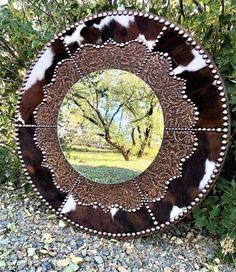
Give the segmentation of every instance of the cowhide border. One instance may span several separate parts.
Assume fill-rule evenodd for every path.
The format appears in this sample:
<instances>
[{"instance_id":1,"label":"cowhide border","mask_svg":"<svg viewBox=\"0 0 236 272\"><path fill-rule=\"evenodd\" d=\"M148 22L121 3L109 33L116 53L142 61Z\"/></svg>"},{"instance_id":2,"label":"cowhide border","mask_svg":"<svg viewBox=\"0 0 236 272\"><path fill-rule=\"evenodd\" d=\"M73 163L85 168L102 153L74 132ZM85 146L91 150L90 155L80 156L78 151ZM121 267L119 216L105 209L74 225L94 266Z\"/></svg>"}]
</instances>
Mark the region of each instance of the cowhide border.
<instances>
[{"instance_id":1,"label":"cowhide border","mask_svg":"<svg viewBox=\"0 0 236 272\"><path fill-rule=\"evenodd\" d=\"M191 36L178 26L169 22L162 18L148 13L124 10L97 14L69 27L64 31L56 36L47 46L32 65L24 81L24 84L20 92L17 106L16 123L16 139L20 160L22 164L26 175L33 188L43 201L57 214L78 227L82 230L104 236L108 237L125 238L141 236L163 229L171 224L176 223L190 212L201 200L209 191L220 172L227 152L228 144L230 121L228 107L228 101L223 82L216 67L210 57L198 43ZM84 39L80 32L85 28L89 28L94 30L93 25L97 22L98 27L101 22L104 23L103 19L110 17L115 20L107 20L110 24L104 24L106 28L100 41L101 44L108 34L106 29L112 26L123 31L119 17L124 18L128 20L123 21L128 29L130 21L135 22L141 34L140 39L146 42L148 49L159 52L163 55L167 53L170 58L175 60L176 65L171 73L175 78L176 74L187 82L186 87L183 93L185 99L192 102L196 105L195 112L197 124L193 127L189 128L166 128L166 130L173 131L187 131L196 135L198 139L195 146L195 151L191 158L187 157L181 160L181 164L183 168L182 176L176 179L170 184L165 198L158 202L152 203L144 203L144 207L142 207L144 222L148 222L150 218L146 217L144 209L147 211L152 221L146 229L137 229L132 224L132 219L126 218L129 223L128 229L124 232L106 231L99 226L100 230L89 227L88 222L83 226L73 221L74 215L69 213L63 214L62 212L67 202L71 200L71 194L63 192L57 190L53 183L50 185L51 190L50 194L45 197L43 190L38 183L34 184L23 160L24 154L22 153L21 144L22 139L20 134L32 134L37 125L30 122L25 122L20 113L20 104L22 100L22 96L29 86L30 75L37 63L46 51L54 52L53 59L53 64L46 69L53 71L58 62L64 59L72 58L76 46L66 42L72 38L77 29L77 37L80 43L84 43L87 38L89 44L94 42L89 36ZM214 105L212 113L216 110L215 115L218 120L210 120L206 119L206 115L210 113L205 108L198 110L202 102L206 101L206 92L202 86L197 86L195 92L191 92L195 76L199 77L203 83L208 81L213 86L210 93L213 97ZM188 177L188 171L192 169L198 159L203 161L203 165L196 175L201 178L197 182L191 181L192 191L183 199L177 196L187 189L186 176ZM179 59L173 48L166 46L166 42L171 37L176 37L181 41L177 51L181 52L181 46L189 45L188 52L191 48L191 54L188 54L187 59ZM204 66L200 69L188 72L189 64L197 57ZM151 39L152 34L149 31L145 32L145 27L156 22L155 40ZM122 211L112 211L108 222L117 221L116 218L123 217ZM50 83L51 77L43 78L39 78L39 84L43 89L43 85ZM39 96L35 101L36 106L41 97L38 91L31 94L34 98L35 94ZM199 88L205 101L198 100L198 92L197 88ZM182 187L178 185L179 179L182 179ZM33 112L30 108L29 121ZM90 210L84 210L81 212L88 212L92 215ZM208 75L204 78L202 70ZM80 209L76 203L74 209ZM52 127L45 124L41 127ZM123 47L122 41L117 42ZM94 207L83 207L86 209L90 209ZM39 182L44 182L42 177ZM137 220L134 215L133 221ZM131 16L132 20L126 17ZM86 33L91 34L92 30ZM118 226L113 226L113 230L117 227ZM209 125L205 125L207 120ZM123 36L124 42L127 42ZM174 43L168 43L174 45Z\"/></svg>"}]
</instances>

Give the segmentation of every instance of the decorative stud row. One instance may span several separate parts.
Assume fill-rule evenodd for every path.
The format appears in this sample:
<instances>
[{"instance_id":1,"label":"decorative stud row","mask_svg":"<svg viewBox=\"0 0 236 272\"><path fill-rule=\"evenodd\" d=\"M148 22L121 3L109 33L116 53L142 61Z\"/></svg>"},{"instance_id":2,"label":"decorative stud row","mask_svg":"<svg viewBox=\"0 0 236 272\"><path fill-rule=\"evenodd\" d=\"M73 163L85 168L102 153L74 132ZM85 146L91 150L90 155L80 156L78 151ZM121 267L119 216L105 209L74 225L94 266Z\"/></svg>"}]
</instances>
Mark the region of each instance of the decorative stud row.
<instances>
[{"instance_id":1,"label":"decorative stud row","mask_svg":"<svg viewBox=\"0 0 236 272\"><path fill-rule=\"evenodd\" d=\"M216 127L218 128L183 128L167 127L163 128L167 131L181 131L198 132L209 132L228 133L228 131L229 131L227 127L228 127L228 123L225 123L223 124L224 128Z\"/></svg>"},{"instance_id":2,"label":"decorative stud row","mask_svg":"<svg viewBox=\"0 0 236 272\"><path fill-rule=\"evenodd\" d=\"M34 124L36 125L32 124L15 124L15 128L25 128L29 127L36 128L57 128L57 126L42 124Z\"/></svg>"}]
</instances>

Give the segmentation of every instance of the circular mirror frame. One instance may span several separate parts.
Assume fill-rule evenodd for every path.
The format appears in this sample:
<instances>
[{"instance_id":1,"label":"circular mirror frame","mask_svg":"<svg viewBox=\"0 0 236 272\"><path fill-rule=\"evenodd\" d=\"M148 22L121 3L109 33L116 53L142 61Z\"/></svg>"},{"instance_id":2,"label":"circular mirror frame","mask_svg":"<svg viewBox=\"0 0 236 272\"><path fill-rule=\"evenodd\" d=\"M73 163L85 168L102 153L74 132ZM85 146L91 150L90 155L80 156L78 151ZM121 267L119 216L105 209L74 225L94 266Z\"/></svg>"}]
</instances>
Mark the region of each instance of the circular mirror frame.
<instances>
[{"instance_id":1,"label":"circular mirror frame","mask_svg":"<svg viewBox=\"0 0 236 272\"><path fill-rule=\"evenodd\" d=\"M194 40L192 36L180 27L164 19L149 13L122 10L122 11L106 12L88 17L59 33L42 51L29 70L19 94L16 117L16 140L20 159L27 177L32 186L41 199L58 215L82 230L107 237L124 238L143 236L157 231L177 222L187 215L208 193L221 170L228 147L230 121L227 95L220 75L212 60L202 47ZM137 75L154 90L162 106L164 118L164 137L158 154L151 165L137 177L119 184L100 184L92 182L75 171L65 158L60 147L57 131L57 120L61 102L66 94L74 84L85 75L101 69L121 69Z\"/></svg>"}]
</instances>

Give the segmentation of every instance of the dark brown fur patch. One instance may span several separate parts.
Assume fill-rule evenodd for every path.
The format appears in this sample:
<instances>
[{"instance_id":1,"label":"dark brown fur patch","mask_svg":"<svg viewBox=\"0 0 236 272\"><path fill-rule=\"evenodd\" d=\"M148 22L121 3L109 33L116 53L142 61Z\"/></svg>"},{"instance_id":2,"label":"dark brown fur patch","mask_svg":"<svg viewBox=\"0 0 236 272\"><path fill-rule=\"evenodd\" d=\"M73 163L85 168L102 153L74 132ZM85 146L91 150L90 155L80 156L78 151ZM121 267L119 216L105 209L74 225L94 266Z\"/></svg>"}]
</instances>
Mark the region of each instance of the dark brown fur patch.
<instances>
[{"instance_id":1,"label":"dark brown fur patch","mask_svg":"<svg viewBox=\"0 0 236 272\"><path fill-rule=\"evenodd\" d=\"M42 153L40 149L36 146L33 140L35 128L31 128L19 128L19 140L26 169L30 170L29 174L34 184L40 193L43 197L53 208L58 209L61 205L64 200L65 200L66 194L59 191L56 187L53 182L52 177L50 170L41 166L42 160Z\"/></svg>"},{"instance_id":2,"label":"dark brown fur patch","mask_svg":"<svg viewBox=\"0 0 236 272\"><path fill-rule=\"evenodd\" d=\"M188 64L192 61L194 57L191 51L192 47L186 43L186 40L179 35L175 31L171 30L167 30L160 39L156 46L154 48L155 53L156 51L167 52L171 56L173 64L173 68L175 68L179 65L183 65L184 66Z\"/></svg>"},{"instance_id":3,"label":"dark brown fur patch","mask_svg":"<svg viewBox=\"0 0 236 272\"><path fill-rule=\"evenodd\" d=\"M198 124L197 122L197 127L208 127L213 128L222 126L223 122L222 116L223 118L221 103L217 88L213 83L213 76L207 67L195 72L185 72L181 74L181 77L187 80L186 84L187 90L186 88L186 93L188 96L196 105L200 114Z\"/></svg>"},{"instance_id":4,"label":"dark brown fur patch","mask_svg":"<svg viewBox=\"0 0 236 272\"><path fill-rule=\"evenodd\" d=\"M51 46L52 50L54 54L55 54L53 58L53 62L51 66L45 71L45 82L46 84L50 83L51 80L53 76L55 68L58 62L59 62L62 60L69 58L69 54L68 54L64 45L62 41L58 39L51 44Z\"/></svg>"},{"instance_id":5,"label":"dark brown fur patch","mask_svg":"<svg viewBox=\"0 0 236 272\"><path fill-rule=\"evenodd\" d=\"M25 91L24 92L22 95L21 101L20 103L20 107L19 111L22 117L26 124L33 124L35 123L33 119L33 112L38 105L42 102L43 98L43 86L45 83L44 79L40 81L37 81L34 85Z\"/></svg>"},{"instance_id":6,"label":"dark brown fur patch","mask_svg":"<svg viewBox=\"0 0 236 272\"><path fill-rule=\"evenodd\" d=\"M208 158L211 162L212 161L216 162L219 157L220 150L221 146L222 137L222 133L208 132L204 134L206 135L209 146L209 153Z\"/></svg>"},{"instance_id":7,"label":"dark brown fur patch","mask_svg":"<svg viewBox=\"0 0 236 272\"><path fill-rule=\"evenodd\" d=\"M205 133L197 133L198 141L198 145L197 149L193 155L187 160L183 164L182 177L176 179L171 182L169 186L168 191L164 199L159 202L152 204L152 210L158 222L162 223L169 220L170 213L174 205L178 206L180 208L188 206L192 202L194 197L196 197L199 192L199 184L203 177L205 173L205 162L209 155L209 144Z\"/></svg>"},{"instance_id":8,"label":"dark brown fur patch","mask_svg":"<svg viewBox=\"0 0 236 272\"><path fill-rule=\"evenodd\" d=\"M81 35L84 39L84 43L87 43L96 44L99 39L101 35L100 30L94 27L84 27L81 31Z\"/></svg>"},{"instance_id":9,"label":"dark brown fur patch","mask_svg":"<svg viewBox=\"0 0 236 272\"><path fill-rule=\"evenodd\" d=\"M148 20L142 17L135 17L135 21L138 29L137 28L137 32L145 36L146 40L156 40L158 36L162 29L163 25L156 21L150 20Z\"/></svg>"},{"instance_id":10,"label":"dark brown fur patch","mask_svg":"<svg viewBox=\"0 0 236 272\"><path fill-rule=\"evenodd\" d=\"M85 207L77 205L75 210L67 214L68 218L79 224L89 228L98 230L99 231L104 231L112 233L130 233L140 231L144 229L150 228L154 226L150 216L145 207L142 208L138 211L131 213L126 212L120 209L114 216L114 221L110 212L105 213L100 207L95 208L91 207Z\"/></svg>"}]
</instances>

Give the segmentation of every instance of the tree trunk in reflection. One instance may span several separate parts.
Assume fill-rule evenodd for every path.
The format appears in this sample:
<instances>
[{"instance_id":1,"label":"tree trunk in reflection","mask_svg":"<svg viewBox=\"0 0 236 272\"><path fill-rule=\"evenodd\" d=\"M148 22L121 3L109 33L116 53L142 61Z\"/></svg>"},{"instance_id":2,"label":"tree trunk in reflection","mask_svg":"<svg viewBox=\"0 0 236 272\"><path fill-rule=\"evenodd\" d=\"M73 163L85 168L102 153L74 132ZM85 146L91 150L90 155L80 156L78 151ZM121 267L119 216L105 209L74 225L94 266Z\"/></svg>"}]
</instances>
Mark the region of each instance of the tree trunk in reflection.
<instances>
[{"instance_id":1,"label":"tree trunk in reflection","mask_svg":"<svg viewBox=\"0 0 236 272\"><path fill-rule=\"evenodd\" d=\"M149 143L149 142L151 135L153 127L151 123L149 126L150 127L147 127L143 133L143 135L140 134L142 133L139 127L140 139L141 145L140 143L140 148L137 154L137 158L141 158L143 155L146 147Z\"/></svg>"},{"instance_id":2,"label":"tree trunk in reflection","mask_svg":"<svg viewBox=\"0 0 236 272\"><path fill-rule=\"evenodd\" d=\"M117 149L118 152L123 156L126 161L129 161L130 159L130 149L126 149L123 145L121 145L116 142L112 141L112 139L108 136L106 136L105 139L110 145Z\"/></svg>"}]
</instances>

